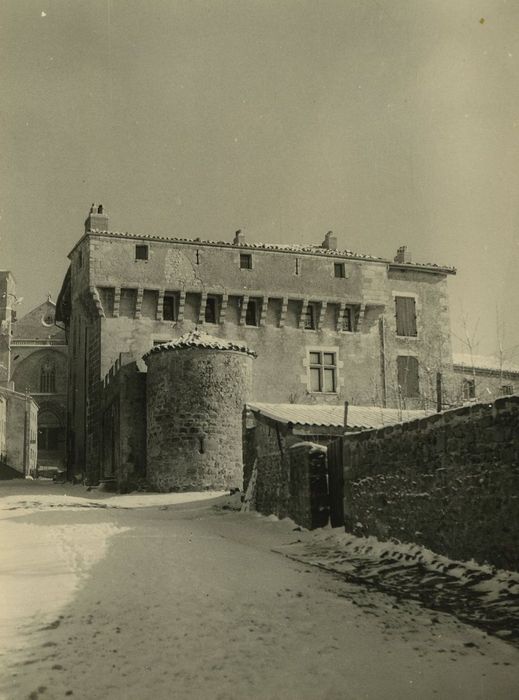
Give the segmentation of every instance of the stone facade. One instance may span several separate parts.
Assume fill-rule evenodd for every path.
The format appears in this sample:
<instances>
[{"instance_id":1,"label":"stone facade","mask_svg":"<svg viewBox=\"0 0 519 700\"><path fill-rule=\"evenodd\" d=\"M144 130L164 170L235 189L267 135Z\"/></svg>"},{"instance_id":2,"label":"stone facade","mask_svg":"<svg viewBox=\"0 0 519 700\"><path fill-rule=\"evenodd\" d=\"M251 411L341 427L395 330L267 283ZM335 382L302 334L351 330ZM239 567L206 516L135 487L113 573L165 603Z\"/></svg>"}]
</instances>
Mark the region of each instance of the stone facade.
<instances>
[{"instance_id":1,"label":"stone facade","mask_svg":"<svg viewBox=\"0 0 519 700\"><path fill-rule=\"evenodd\" d=\"M184 491L221 490L235 487L242 488L243 466L241 443L242 411L249 390L253 356L245 347L233 347L230 343L217 342L204 334L195 333L183 337L181 341L155 347L145 357L147 368L147 478L150 484L159 491Z\"/></svg>"},{"instance_id":2,"label":"stone facade","mask_svg":"<svg viewBox=\"0 0 519 700\"><path fill-rule=\"evenodd\" d=\"M5 433L4 456L2 463L20 476L29 475L36 475L37 461L37 437L38 405L29 395L16 392L6 388L0 388L0 397L4 406L5 414Z\"/></svg>"},{"instance_id":3,"label":"stone facade","mask_svg":"<svg viewBox=\"0 0 519 700\"><path fill-rule=\"evenodd\" d=\"M172 340L195 328L203 328L221 339L231 338L246 344L256 352L249 398L259 401L344 402L420 408L436 405L436 376L452 371L446 279L453 269L412 263L401 250L394 261L336 250L336 240L329 233L320 246L287 246L248 244L241 232L229 243L108 232L108 219L101 206L93 207L85 224L85 234L70 253L71 265L60 294L58 315L67 324L69 340L70 463L93 482L100 478L101 381L122 352L127 353L142 367L141 358L156 342Z\"/></svg>"},{"instance_id":4,"label":"stone facade","mask_svg":"<svg viewBox=\"0 0 519 700\"><path fill-rule=\"evenodd\" d=\"M101 475L103 479L114 479L119 491L124 491L141 486L146 478L146 374L140 371L128 355L121 354L119 360L105 378L102 393L102 426Z\"/></svg>"},{"instance_id":5,"label":"stone facade","mask_svg":"<svg viewBox=\"0 0 519 700\"><path fill-rule=\"evenodd\" d=\"M66 458L67 388L68 375L67 342L64 329L55 325L55 305L49 298L12 324L12 332L10 352L11 383L15 390L22 393L29 392L39 405L38 420L38 468L43 474L48 467L65 468Z\"/></svg>"},{"instance_id":6,"label":"stone facade","mask_svg":"<svg viewBox=\"0 0 519 700\"><path fill-rule=\"evenodd\" d=\"M347 528L356 534L373 535L385 540L393 537L406 542L416 542L455 559L488 562L502 568L519 570L519 395L499 399L492 404L479 404L464 407L419 420L379 430L346 435L344 439L344 507Z\"/></svg>"},{"instance_id":7,"label":"stone facade","mask_svg":"<svg viewBox=\"0 0 519 700\"><path fill-rule=\"evenodd\" d=\"M15 280L10 271L0 271L0 386L9 386L11 371L10 367L11 363L11 336L12 322L15 317L15 305L16 301L15 288Z\"/></svg>"},{"instance_id":8,"label":"stone facade","mask_svg":"<svg viewBox=\"0 0 519 700\"><path fill-rule=\"evenodd\" d=\"M466 353L453 355L453 372L450 390L450 400L452 404L459 405L469 402L475 403L479 402L492 401L504 395L511 395L519 391L519 367L505 361L500 361L495 357L478 356Z\"/></svg>"}]
</instances>

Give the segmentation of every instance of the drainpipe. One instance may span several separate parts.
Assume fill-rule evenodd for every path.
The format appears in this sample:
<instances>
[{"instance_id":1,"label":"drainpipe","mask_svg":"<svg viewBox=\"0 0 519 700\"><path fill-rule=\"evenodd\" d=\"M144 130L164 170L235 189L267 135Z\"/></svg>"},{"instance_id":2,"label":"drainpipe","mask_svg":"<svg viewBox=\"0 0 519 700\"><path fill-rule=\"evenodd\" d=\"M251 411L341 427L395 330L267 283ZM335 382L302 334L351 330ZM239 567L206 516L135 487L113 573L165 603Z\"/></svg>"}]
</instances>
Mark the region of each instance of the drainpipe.
<instances>
[{"instance_id":1,"label":"drainpipe","mask_svg":"<svg viewBox=\"0 0 519 700\"><path fill-rule=\"evenodd\" d=\"M382 394L381 398L382 400L382 406L386 408L387 404L386 372L385 347L385 321L382 315L379 320L380 355L381 386Z\"/></svg>"}]
</instances>

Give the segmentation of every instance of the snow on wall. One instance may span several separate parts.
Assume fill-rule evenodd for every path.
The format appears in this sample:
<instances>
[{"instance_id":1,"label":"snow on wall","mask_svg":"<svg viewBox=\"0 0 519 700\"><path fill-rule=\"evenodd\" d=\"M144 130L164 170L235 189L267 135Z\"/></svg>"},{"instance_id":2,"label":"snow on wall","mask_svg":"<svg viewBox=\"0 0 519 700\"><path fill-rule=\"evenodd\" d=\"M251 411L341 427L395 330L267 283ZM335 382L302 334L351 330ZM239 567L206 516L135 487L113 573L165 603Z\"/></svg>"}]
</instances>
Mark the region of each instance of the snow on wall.
<instances>
[{"instance_id":1,"label":"snow on wall","mask_svg":"<svg viewBox=\"0 0 519 700\"><path fill-rule=\"evenodd\" d=\"M507 569L519 570L519 399L519 395L499 399L492 404L476 404L405 424L348 436L344 440L344 501L347 529L359 535L374 535L385 540L393 538L406 542L415 542L454 559L473 559Z\"/></svg>"}]
</instances>

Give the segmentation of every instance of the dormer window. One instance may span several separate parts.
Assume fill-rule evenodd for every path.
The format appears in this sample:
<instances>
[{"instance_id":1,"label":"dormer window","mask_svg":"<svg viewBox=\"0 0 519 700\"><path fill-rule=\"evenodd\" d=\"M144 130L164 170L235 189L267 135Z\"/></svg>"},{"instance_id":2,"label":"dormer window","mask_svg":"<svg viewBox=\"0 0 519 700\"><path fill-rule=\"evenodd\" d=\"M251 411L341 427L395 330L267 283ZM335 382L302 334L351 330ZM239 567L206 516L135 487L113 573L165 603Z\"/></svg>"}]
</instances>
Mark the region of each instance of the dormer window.
<instances>
[{"instance_id":1,"label":"dormer window","mask_svg":"<svg viewBox=\"0 0 519 700\"><path fill-rule=\"evenodd\" d=\"M149 254L148 245L136 245L135 248L135 260L142 260L147 261L149 256Z\"/></svg>"},{"instance_id":2,"label":"dormer window","mask_svg":"<svg viewBox=\"0 0 519 700\"><path fill-rule=\"evenodd\" d=\"M240 268L243 269L252 269L252 255L250 254L240 254Z\"/></svg>"}]
</instances>

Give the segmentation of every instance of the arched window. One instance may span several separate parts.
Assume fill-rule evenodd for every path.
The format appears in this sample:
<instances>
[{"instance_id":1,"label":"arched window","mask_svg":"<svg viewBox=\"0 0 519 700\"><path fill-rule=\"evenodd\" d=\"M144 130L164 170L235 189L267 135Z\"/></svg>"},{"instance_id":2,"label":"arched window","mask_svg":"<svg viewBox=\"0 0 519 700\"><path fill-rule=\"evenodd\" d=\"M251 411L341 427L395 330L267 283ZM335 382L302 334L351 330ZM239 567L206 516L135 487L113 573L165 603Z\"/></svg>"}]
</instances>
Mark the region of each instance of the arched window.
<instances>
[{"instance_id":1,"label":"arched window","mask_svg":"<svg viewBox=\"0 0 519 700\"><path fill-rule=\"evenodd\" d=\"M54 362L50 360L45 360L41 366L40 373L40 393L56 393L56 371Z\"/></svg>"}]
</instances>

